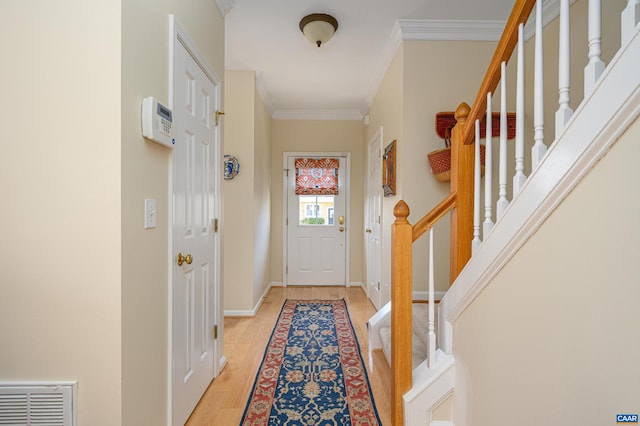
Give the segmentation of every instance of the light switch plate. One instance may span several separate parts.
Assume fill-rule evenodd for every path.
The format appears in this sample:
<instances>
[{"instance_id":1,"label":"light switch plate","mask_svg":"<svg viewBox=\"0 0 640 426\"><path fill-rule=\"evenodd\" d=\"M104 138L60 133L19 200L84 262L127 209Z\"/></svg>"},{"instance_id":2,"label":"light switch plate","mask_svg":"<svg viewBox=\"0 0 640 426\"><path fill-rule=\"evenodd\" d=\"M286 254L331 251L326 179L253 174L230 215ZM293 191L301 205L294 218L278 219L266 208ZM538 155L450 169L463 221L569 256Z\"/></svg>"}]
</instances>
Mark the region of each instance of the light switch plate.
<instances>
[{"instance_id":1,"label":"light switch plate","mask_svg":"<svg viewBox=\"0 0 640 426\"><path fill-rule=\"evenodd\" d=\"M156 199L144 199L144 229L156 228Z\"/></svg>"}]
</instances>

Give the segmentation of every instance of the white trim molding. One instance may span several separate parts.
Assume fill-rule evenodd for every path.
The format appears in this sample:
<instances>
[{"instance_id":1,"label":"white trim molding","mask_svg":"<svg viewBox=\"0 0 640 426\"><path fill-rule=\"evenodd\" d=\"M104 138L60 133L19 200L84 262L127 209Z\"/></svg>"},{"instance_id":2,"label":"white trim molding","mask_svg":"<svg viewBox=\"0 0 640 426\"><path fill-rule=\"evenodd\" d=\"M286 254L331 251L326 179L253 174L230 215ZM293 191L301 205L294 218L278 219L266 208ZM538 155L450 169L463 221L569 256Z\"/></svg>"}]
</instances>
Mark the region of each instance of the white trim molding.
<instances>
[{"instance_id":1,"label":"white trim molding","mask_svg":"<svg viewBox=\"0 0 640 426\"><path fill-rule=\"evenodd\" d=\"M403 41L498 41L507 22L503 21L442 20L410 19L402 19L397 21L384 48L380 59L373 73L369 94L363 107L363 112L368 110L391 63Z\"/></svg>"},{"instance_id":2,"label":"white trim molding","mask_svg":"<svg viewBox=\"0 0 640 426\"><path fill-rule=\"evenodd\" d=\"M216 0L216 3L219 10L223 18L224 17L225 17L234 6L236 0Z\"/></svg>"},{"instance_id":3,"label":"white trim molding","mask_svg":"<svg viewBox=\"0 0 640 426\"><path fill-rule=\"evenodd\" d=\"M252 317L256 315L268 293L274 284L269 284L252 310L224 310L224 317Z\"/></svg>"},{"instance_id":4,"label":"white trim molding","mask_svg":"<svg viewBox=\"0 0 640 426\"><path fill-rule=\"evenodd\" d=\"M432 41L498 41L503 31L506 21L491 20L483 21L459 20L437 20L415 19L402 19L397 21L397 25L394 29L395 32L398 27L403 40Z\"/></svg>"},{"instance_id":5,"label":"white trim molding","mask_svg":"<svg viewBox=\"0 0 640 426\"><path fill-rule=\"evenodd\" d=\"M363 118L363 113L358 110L277 110L272 115L273 120L344 120L361 121Z\"/></svg>"}]
</instances>

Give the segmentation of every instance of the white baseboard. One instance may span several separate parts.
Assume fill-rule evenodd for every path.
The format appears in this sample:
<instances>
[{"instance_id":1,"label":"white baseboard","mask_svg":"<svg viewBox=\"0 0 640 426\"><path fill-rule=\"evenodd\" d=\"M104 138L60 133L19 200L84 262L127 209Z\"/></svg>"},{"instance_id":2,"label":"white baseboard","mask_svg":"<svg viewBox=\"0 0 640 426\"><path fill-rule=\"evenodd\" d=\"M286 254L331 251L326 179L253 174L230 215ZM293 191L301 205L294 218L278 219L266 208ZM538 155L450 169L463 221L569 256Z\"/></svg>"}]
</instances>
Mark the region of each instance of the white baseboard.
<instances>
[{"instance_id":1,"label":"white baseboard","mask_svg":"<svg viewBox=\"0 0 640 426\"><path fill-rule=\"evenodd\" d=\"M224 316L243 317L251 317L256 315L264 300L267 294L271 288L273 284L269 284L258 301L252 310L224 310Z\"/></svg>"},{"instance_id":2,"label":"white baseboard","mask_svg":"<svg viewBox=\"0 0 640 426\"><path fill-rule=\"evenodd\" d=\"M351 282L346 285L349 287L361 287L366 293L366 288L364 284L365 283L359 282Z\"/></svg>"},{"instance_id":3,"label":"white baseboard","mask_svg":"<svg viewBox=\"0 0 640 426\"><path fill-rule=\"evenodd\" d=\"M282 282L272 282L271 285L271 287L284 287L284 283Z\"/></svg>"}]
</instances>

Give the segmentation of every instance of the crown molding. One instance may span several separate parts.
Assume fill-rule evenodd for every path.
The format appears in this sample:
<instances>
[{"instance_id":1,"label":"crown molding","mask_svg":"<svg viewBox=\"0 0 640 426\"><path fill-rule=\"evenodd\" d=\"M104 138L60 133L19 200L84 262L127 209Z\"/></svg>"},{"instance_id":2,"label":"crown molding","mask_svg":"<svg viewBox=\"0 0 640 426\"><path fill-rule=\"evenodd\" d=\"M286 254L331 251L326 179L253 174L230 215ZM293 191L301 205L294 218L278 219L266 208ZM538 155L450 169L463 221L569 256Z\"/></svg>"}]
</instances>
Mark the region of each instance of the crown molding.
<instances>
[{"instance_id":1,"label":"crown molding","mask_svg":"<svg viewBox=\"0 0 640 426\"><path fill-rule=\"evenodd\" d=\"M458 20L432 20L402 19L397 21L396 28L400 29L402 40L436 41L498 41L501 35L505 25L506 21L480 21Z\"/></svg>"},{"instance_id":2,"label":"crown molding","mask_svg":"<svg viewBox=\"0 0 640 426\"><path fill-rule=\"evenodd\" d=\"M262 72L258 70L259 71L255 71L255 81L256 89L271 117L273 118L274 112L274 108L272 99L265 85L264 80L262 76Z\"/></svg>"},{"instance_id":3,"label":"crown molding","mask_svg":"<svg viewBox=\"0 0 640 426\"><path fill-rule=\"evenodd\" d=\"M236 0L216 0L216 3L219 10L222 16L225 17L228 12L234 7L235 3Z\"/></svg>"},{"instance_id":4,"label":"crown molding","mask_svg":"<svg viewBox=\"0 0 640 426\"><path fill-rule=\"evenodd\" d=\"M485 21L451 20L402 19L397 21L385 46L377 66L373 74L372 83L363 110L368 110L393 59L402 42L411 40L422 41L498 41L505 26L505 21Z\"/></svg>"},{"instance_id":5,"label":"crown molding","mask_svg":"<svg viewBox=\"0 0 640 426\"><path fill-rule=\"evenodd\" d=\"M275 120L342 120L359 121L363 119L363 114L358 110L278 110L271 116Z\"/></svg>"}]
</instances>

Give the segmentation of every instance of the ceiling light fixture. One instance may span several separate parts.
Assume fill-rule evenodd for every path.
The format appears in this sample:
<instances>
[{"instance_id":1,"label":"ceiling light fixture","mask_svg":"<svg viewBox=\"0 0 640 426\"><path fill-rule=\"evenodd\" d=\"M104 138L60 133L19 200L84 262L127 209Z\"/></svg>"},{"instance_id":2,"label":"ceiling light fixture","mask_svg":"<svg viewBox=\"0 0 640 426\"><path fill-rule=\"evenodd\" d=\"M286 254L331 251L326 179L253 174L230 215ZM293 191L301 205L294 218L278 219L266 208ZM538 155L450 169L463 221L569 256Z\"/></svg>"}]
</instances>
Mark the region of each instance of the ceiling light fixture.
<instances>
[{"instance_id":1,"label":"ceiling light fixture","mask_svg":"<svg viewBox=\"0 0 640 426\"><path fill-rule=\"evenodd\" d=\"M312 43L316 44L319 47L330 40L333 35L338 28L338 22L332 15L315 13L306 16L302 18L299 25L300 29L308 40Z\"/></svg>"}]
</instances>

